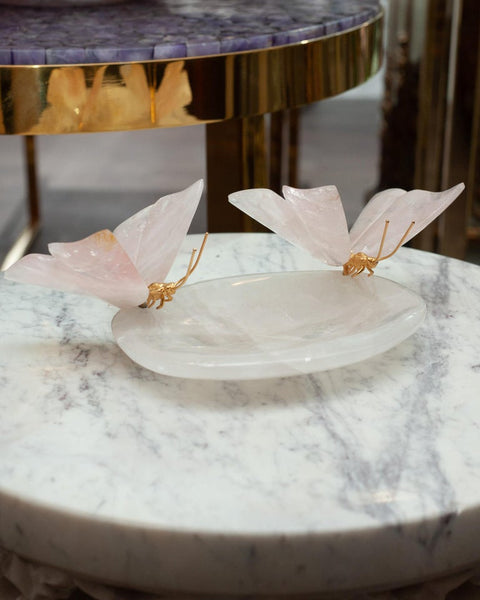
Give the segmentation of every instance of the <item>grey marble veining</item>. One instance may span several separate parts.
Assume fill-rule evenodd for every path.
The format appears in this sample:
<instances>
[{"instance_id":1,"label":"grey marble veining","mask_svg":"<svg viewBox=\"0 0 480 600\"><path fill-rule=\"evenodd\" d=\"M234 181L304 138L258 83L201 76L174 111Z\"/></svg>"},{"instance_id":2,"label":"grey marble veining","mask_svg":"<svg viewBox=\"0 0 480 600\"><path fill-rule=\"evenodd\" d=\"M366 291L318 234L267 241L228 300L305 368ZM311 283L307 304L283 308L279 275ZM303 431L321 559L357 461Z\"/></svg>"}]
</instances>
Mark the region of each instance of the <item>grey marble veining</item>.
<instances>
[{"instance_id":1,"label":"grey marble veining","mask_svg":"<svg viewBox=\"0 0 480 600\"><path fill-rule=\"evenodd\" d=\"M87 576L140 588L239 593L309 592L398 585L460 569L480 559L477 531L480 525L480 457L478 435L480 424L480 267L411 249L403 249L375 271L417 292L427 301L428 317L417 333L387 353L352 366L311 375L254 381L195 381L158 376L133 364L113 342L109 324L115 309L96 300L0 281L1 315L0 372L0 545L24 556ZM213 235L192 281L241 273L323 268L319 263L271 234ZM187 239L172 273L172 280L183 274L193 240Z\"/></svg>"},{"instance_id":2,"label":"grey marble veining","mask_svg":"<svg viewBox=\"0 0 480 600\"><path fill-rule=\"evenodd\" d=\"M380 9L379 0L271 0L265 0L260 3L254 0L131 0L119 4L99 6L35 7L22 6L18 7L0 5L0 65L63 64L140 61L255 50L313 39L361 25L379 14Z\"/></svg>"}]
</instances>

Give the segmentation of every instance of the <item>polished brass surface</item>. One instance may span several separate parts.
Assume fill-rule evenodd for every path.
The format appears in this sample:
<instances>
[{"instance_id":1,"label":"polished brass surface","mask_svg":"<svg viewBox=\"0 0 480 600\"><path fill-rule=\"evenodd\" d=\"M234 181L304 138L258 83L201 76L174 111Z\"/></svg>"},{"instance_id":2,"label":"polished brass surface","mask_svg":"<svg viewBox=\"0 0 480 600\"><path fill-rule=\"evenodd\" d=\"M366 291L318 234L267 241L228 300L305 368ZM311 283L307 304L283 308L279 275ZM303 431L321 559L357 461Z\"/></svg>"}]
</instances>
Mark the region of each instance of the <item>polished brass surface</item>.
<instances>
[{"instance_id":1,"label":"polished brass surface","mask_svg":"<svg viewBox=\"0 0 480 600\"><path fill-rule=\"evenodd\" d=\"M31 224L33 225L38 223L40 219L40 207L38 187L38 182L36 164L36 149L34 136L25 136L24 141L24 148L28 187L28 205Z\"/></svg>"},{"instance_id":2,"label":"polished brass surface","mask_svg":"<svg viewBox=\"0 0 480 600\"><path fill-rule=\"evenodd\" d=\"M270 115L270 172L270 189L278 193L281 189L282 183L282 170L284 159L284 145L285 120L284 116L287 111L279 111Z\"/></svg>"},{"instance_id":3,"label":"polished brass surface","mask_svg":"<svg viewBox=\"0 0 480 600\"><path fill-rule=\"evenodd\" d=\"M288 135L288 184L293 187L298 187L298 171L297 167L298 163L298 153L299 131L299 113L298 109L294 108L289 110Z\"/></svg>"},{"instance_id":4,"label":"polished brass surface","mask_svg":"<svg viewBox=\"0 0 480 600\"><path fill-rule=\"evenodd\" d=\"M0 264L0 271L5 270L12 265L18 260L24 256L33 242L39 230L39 223L33 224L29 223L22 231L14 243L10 248Z\"/></svg>"},{"instance_id":5,"label":"polished brass surface","mask_svg":"<svg viewBox=\"0 0 480 600\"><path fill-rule=\"evenodd\" d=\"M386 94L383 109L384 117L379 188L398 187L409 189L413 187L435 191L448 188L463 180L466 184L466 190L440 218L412 241L412 246L460 258L466 258L469 240L475 240L479 232L480 206L480 15L477 0L390 0L387 58Z\"/></svg>"},{"instance_id":6,"label":"polished brass surface","mask_svg":"<svg viewBox=\"0 0 480 600\"><path fill-rule=\"evenodd\" d=\"M5 270L24 255L34 240L40 226L40 207L36 169L35 138L32 136L26 136L24 146L25 159L28 188L27 204L28 214L28 222L24 229L10 248L0 265L0 271Z\"/></svg>"},{"instance_id":7,"label":"polished brass surface","mask_svg":"<svg viewBox=\"0 0 480 600\"><path fill-rule=\"evenodd\" d=\"M298 114L296 108L242 119L234 119L207 125L208 221L209 230L213 232L226 231L266 231L266 228L241 211L225 201L226 197L237 190L258 187L269 188L281 194L282 184L297 185L298 137Z\"/></svg>"},{"instance_id":8,"label":"polished brass surface","mask_svg":"<svg viewBox=\"0 0 480 600\"><path fill-rule=\"evenodd\" d=\"M172 60L150 61L142 63L41 66L0 66L0 133L31 135L111 131L166 127L212 122L241 117L250 117L300 106L340 93L363 82L378 70L381 60L382 15L357 28L319 39L290 45L240 53Z\"/></svg>"},{"instance_id":9,"label":"polished brass surface","mask_svg":"<svg viewBox=\"0 0 480 600\"><path fill-rule=\"evenodd\" d=\"M418 188L433 190L446 189L455 183L448 181L448 155L450 148L452 124L453 98L452 85L455 85L456 73L456 62L455 57L459 27L458 12L462 0L434 0L428 2L425 37L424 56L420 66L419 93L421 98L417 123L418 131L418 141L416 149L415 179L413 184ZM447 215L450 220L456 216L465 193L440 220L424 230L413 243L416 248L430 250L443 245L445 236L441 236L441 227ZM466 239L463 231L460 240ZM460 251L460 255L464 255L464 251Z\"/></svg>"},{"instance_id":10,"label":"polished brass surface","mask_svg":"<svg viewBox=\"0 0 480 600\"><path fill-rule=\"evenodd\" d=\"M228 194L242 188L242 167L241 163L242 151L242 119L232 119L222 122L207 124L206 129L206 151L208 230L212 232L232 231L243 231L243 213L232 206L226 200Z\"/></svg>"},{"instance_id":11,"label":"polished brass surface","mask_svg":"<svg viewBox=\"0 0 480 600\"><path fill-rule=\"evenodd\" d=\"M473 97L473 105L472 128L471 132L472 140L468 164L467 197L467 214L470 218L469 225L467 230L468 238L476 241L480 240L480 134L480 44L479 42L476 57L477 62L475 82Z\"/></svg>"},{"instance_id":12,"label":"polished brass surface","mask_svg":"<svg viewBox=\"0 0 480 600\"><path fill-rule=\"evenodd\" d=\"M298 183L297 177L298 155L299 125L299 109L294 108L270 114L270 181L268 187L277 193L281 194L283 184L288 183L289 186L297 187Z\"/></svg>"},{"instance_id":13,"label":"polished brass surface","mask_svg":"<svg viewBox=\"0 0 480 600\"><path fill-rule=\"evenodd\" d=\"M208 208L208 227L210 232L233 231L252 231L265 230L261 225L226 201L229 194L240 189L269 186L269 173L270 139L267 134L266 117L261 115L239 119L232 119L221 122L208 124L206 128ZM272 153L276 153L275 147Z\"/></svg>"}]
</instances>

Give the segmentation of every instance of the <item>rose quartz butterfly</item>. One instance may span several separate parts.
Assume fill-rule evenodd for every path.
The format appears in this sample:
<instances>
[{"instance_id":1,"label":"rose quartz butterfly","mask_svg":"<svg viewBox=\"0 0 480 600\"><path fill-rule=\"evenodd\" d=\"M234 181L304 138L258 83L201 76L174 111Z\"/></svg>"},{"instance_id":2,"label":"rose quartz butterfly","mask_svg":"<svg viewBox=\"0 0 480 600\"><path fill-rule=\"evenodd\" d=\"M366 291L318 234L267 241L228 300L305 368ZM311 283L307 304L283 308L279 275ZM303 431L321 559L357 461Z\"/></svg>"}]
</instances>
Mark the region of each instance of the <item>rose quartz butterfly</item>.
<instances>
[{"instance_id":1,"label":"rose quartz butterfly","mask_svg":"<svg viewBox=\"0 0 480 600\"><path fill-rule=\"evenodd\" d=\"M196 266L205 242L206 238L194 263L194 249L186 275L175 283L163 283L184 239L200 200L204 182L200 180L183 191L162 197L155 203L141 210L119 225L114 231L104 230L97 232L82 240L70 243L51 243L48 247L50 255L32 254L23 257L5 272L5 279L49 287L65 291L95 296L121 308L133 307L145 303L150 306L160 301L158 308L171 299L176 290L184 283Z\"/></svg>"},{"instance_id":2,"label":"rose quartz butterfly","mask_svg":"<svg viewBox=\"0 0 480 600\"><path fill-rule=\"evenodd\" d=\"M330 186L301 190L287 186L283 187L284 198L268 189L251 189L233 193L229 197L229 201L244 212L291 243L310 252L315 257L332 266L343 266L343 274L355 276L367 269L371 275L378 262L392 256L400 246L407 242L427 226L451 204L464 189L465 184L461 183L447 190L437 193L421 190L406 191L401 189L388 189L377 194L367 203L349 233L344 211L337 188Z\"/></svg>"}]
</instances>

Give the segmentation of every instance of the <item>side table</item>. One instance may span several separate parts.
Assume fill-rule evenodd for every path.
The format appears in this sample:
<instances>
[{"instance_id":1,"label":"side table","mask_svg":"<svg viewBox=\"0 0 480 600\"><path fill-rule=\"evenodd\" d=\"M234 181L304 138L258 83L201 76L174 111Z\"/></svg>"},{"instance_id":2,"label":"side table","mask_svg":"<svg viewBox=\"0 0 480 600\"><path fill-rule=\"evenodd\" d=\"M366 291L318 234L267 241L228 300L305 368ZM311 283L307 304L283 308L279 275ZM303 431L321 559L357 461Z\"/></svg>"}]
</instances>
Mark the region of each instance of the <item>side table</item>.
<instances>
[{"instance_id":1,"label":"side table","mask_svg":"<svg viewBox=\"0 0 480 600\"><path fill-rule=\"evenodd\" d=\"M210 231L239 231L247 226L243 215L230 208L225 198L232 191L252 187L281 187L283 163L289 162L289 183L295 186L296 144L296 108L342 92L367 80L379 67L381 59L382 13L379 0L308 0L265 2L234 0L226 2L187 0L142 0L100 7L39 8L0 6L0 133L26 135L30 188L30 224L8 260L9 265L25 251L39 223L40 213L35 181L34 135L109 131L207 124L208 226ZM289 149L289 159L285 160L285 142Z\"/></svg>"}]
</instances>

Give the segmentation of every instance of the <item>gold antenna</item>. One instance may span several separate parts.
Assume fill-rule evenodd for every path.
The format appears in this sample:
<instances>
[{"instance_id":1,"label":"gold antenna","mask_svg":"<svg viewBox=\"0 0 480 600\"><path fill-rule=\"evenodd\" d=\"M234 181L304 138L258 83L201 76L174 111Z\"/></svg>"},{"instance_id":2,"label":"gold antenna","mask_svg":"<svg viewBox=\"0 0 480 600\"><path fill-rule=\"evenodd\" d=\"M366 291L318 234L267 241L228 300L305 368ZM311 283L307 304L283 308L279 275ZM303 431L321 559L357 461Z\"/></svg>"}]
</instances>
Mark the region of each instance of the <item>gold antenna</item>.
<instances>
[{"instance_id":1,"label":"gold antenna","mask_svg":"<svg viewBox=\"0 0 480 600\"><path fill-rule=\"evenodd\" d=\"M380 258L383 248L386 237L387 232L390 222L389 220L386 220L381 241L377 255L374 261L378 261Z\"/></svg>"},{"instance_id":2,"label":"gold antenna","mask_svg":"<svg viewBox=\"0 0 480 600\"><path fill-rule=\"evenodd\" d=\"M415 221L412 221L397 245L393 251L389 254L383 257L379 258L376 259L379 261L384 260L394 255L402 245L413 227L415 225ZM387 221L386 220L386 225L384 231L384 235L382 239L381 248L383 248L384 237L385 237L387 227L389 222Z\"/></svg>"},{"instance_id":3,"label":"gold antenna","mask_svg":"<svg viewBox=\"0 0 480 600\"><path fill-rule=\"evenodd\" d=\"M197 248L193 248L190 259L188 267L186 273L182 278L177 281L175 285L176 289L180 287L185 284L189 277L193 272L196 268L202 255L208 236L208 232L205 233L197 258L194 264L194 259L197 252Z\"/></svg>"},{"instance_id":4,"label":"gold antenna","mask_svg":"<svg viewBox=\"0 0 480 600\"><path fill-rule=\"evenodd\" d=\"M351 255L349 259L343 266L343 275L354 277L356 277L367 268L369 277L374 274L374 270L380 260L384 260L394 255L404 242L415 224L415 221L412 221L397 245L393 251L384 257L380 257L383 250L390 221L386 220L377 256L372 258L361 251Z\"/></svg>"}]
</instances>

